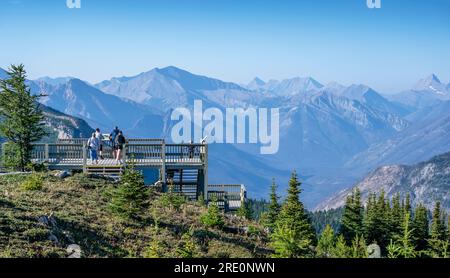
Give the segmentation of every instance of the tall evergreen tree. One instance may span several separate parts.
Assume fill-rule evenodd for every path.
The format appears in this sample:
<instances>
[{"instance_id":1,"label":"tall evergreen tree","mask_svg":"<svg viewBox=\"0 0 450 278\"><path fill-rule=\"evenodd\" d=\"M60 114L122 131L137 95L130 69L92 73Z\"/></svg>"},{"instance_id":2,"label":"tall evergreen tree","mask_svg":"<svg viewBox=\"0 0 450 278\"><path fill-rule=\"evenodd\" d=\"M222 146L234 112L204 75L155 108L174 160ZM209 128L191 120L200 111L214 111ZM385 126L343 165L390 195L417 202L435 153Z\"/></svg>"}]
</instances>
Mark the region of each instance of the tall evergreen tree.
<instances>
[{"instance_id":1,"label":"tall evergreen tree","mask_svg":"<svg viewBox=\"0 0 450 278\"><path fill-rule=\"evenodd\" d=\"M446 240L446 230L445 223L441 209L441 205L438 201L435 205L432 216L431 233L430 235L432 240Z\"/></svg>"},{"instance_id":2,"label":"tall evergreen tree","mask_svg":"<svg viewBox=\"0 0 450 278\"><path fill-rule=\"evenodd\" d=\"M343 236L347 243L350 244L354 238L358 235L358 236L362 235L363 213L363 207L361 203L360 189L356 188L351 195L348 196L345 204L344 211L341 222L340 232Z\"/></svg>"},{"instance_id":3,"label":"tall evergreen tree","mask_svg":"<svg viewBox=\"0 0 450 278\"><path fill-rule=\"evenodd\" d=\"M414 258L417 256L417 252L413 243L412 236L413 231L410 227L410 214L407 212L402 223L402 232L400 236L394 236L394 239L390 239L390 243L388 247L388 257L393 258Z\"/></svg>"},{"instance_id":4,"label":"tall evergreen tree","mask_svg":"<svg viewBox=\"0 0 450 278\"><path fill-rule=\"evenodd\" d=\"M389 242L390 236L390 224L389 220L390 210L389 202L387 202L384 191L381 192L377 199L376 194L371 194L367 206L366 213L364 221L364 235L368 243L377 243L383 250Z\"/></svg>"},{"instance_id":5,"label":"tall evergreen tree","mask_svg":"<svg viewBox=\"0 0 450 278\"><path fill-rule=\"evenodd\" d=\"M12 165L24 172L27 165L30 161L32 149L32 143L37 141L46 135L43 121L44 117L42 112L39 107L38 100L41 96L31 94L30 89L26 84L26 72L23 65L12 65L8 72L9 78L0 81L0 116L2 120L0 123L0 134L5 137L8 141L16 146L17 154L17 165Z\"/></svg>"},{"instance_id":6,"label":"tall evergreen tree","mask_svg":"<svg viewBox=\"0 0 450 278\"><path fill-rule=\"evenodd\" d=\"M411 214L412 213L411 209L412 211L411 204L410 195L409 192L406 196L405 204L404 209L404 215L408 214L407 213Z\"/></svg>"},{"instance_id":7,"label":"tall evergreen tree","mask_svg":"<svg viewBox=\"0 0 450 278\"><path fill-rule=\"evenodd\" d=\"M400 236L402 232L402 223L405 216L404 211L401 206L400 201L400 195L398 192L392 199L392 207L390 211L390 226L391 237L398 236Z\"/></svg>"},{"instance_id":8,"label":"tall evergreen tree","mask_svg":"<svg viewBox=\"0 0 450 278\"><path fill-rule=\"evenodd\" d=\"M282 229L290 229L294 240L300 244L303 244L308 241L312 243L315 239L315 233L310 222L310 220L305 211L303 203L298 199L301 192L300 186L301 184L298 180L297 173L294 171L289 182L288 193L286 199L281 208L279 216L276 222L278 227ZM301 257L310 255L308 251L303 248L298 250L300 252L307 252L303 253L294 254L295 257Z\"/></svg>"},{"instance_id":9,"label":"tall evergreen tree","mask_svg":"<svg viewBox=\"0 0 450 278\"><path fill-rule=\"evenodd\" d=\"M450 243L450 215L447 220L447 239Z\"/></svg>"},{"instance_id":10,"label":"tall evergreen tree","mask_svg":"<svg viewBox=\"0 0 450 278\"><path fill-rule=\"evenodd\" d=\"M265 217L263 223L270 231L273 231L276 227L276 223L280 210L279 197L277 194L277 189L278 187L276 183L274 178L270 189L270 202L268 207L268 211L265 213Z\"/></svg>"},{"instance_id":11,"label":"tall evergreen tree","mask_svg":"<svg viewBox=\"0 0 450 278\"><path fill-rule=\"evenodd\" d=\"M412 239L413 243L418 251L422 251L426 249L428 244L429 234L429 223L427 214L427 210L425 206L420 204L416 207L415 211L411 226L412 230Z\"/></svg>"}]
</instances>

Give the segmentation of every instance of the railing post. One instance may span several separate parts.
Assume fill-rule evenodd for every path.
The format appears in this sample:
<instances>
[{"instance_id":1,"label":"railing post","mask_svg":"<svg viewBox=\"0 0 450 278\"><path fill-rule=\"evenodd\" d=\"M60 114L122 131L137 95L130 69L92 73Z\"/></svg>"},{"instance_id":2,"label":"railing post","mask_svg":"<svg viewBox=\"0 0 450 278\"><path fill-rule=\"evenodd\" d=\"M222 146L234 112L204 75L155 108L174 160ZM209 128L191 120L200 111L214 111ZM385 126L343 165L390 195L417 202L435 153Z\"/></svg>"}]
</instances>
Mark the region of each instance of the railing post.
<instances>
[{"instance_id":1,"label":"railing post","mask_svg":"<svg viewBox=\"0 0 450 278\"><path fill-rule=\"evenodd\" d=\"M205 142L204 145L200 148L203 148L203 163L204 165L203 170L204 178L203 182L204 182L203 188L204 192L204 198L207 203L208 201L208 146Z\"/></svg>"},{"instance_id":2,"label":"railing post","mask_svg":"<svg viewBox=\"0 0 450 278\"><path fill-rule=\"evenodd\" d=\"M49 144L45 144L45 151L44 158L44 162L49 163Z\"/></svg>"},{"instance_id":3,"label":"railing post","mask_svg":"<svg viewBox=\"0 0 450 278\"><path fill-rule=\"evenodd\" d=\"M127 144L124 144L123 149L123 168L125 168L127 164Z\"/></svg>"},{"instance_id":4,"label":"railing post","mask_svg":"<svg viewBox=\"0 0 450 278\"><path fill-rule=\"evenodd\" d=\"M240 193L241 205L241 206L245 204L246 194L245 190L245 186L243 185L241 185Z\"/></svg>"},{"instance_id":5,"label":"railing post","mask_svg":"<svg viewBox=\"0 0 450 278\"><path fill-rule=\"evenodd\" d=\"M86 143L83 143L82 148L83 165L83 172L86 173L87 171L87 156Z\"/></svg>"},{"instance_id":6,"label":"railing post","mask_svg":"<svg viewBox=\"0 0 450 278\"><path fill-rule=\"evenodd\" d=\"M162 188L163 192L166 192L167 187L166 182L166 149L165 140L163 140L161 147L161 157L162 161L161 166L161 176Z\"/></svg>"}]
</instances>

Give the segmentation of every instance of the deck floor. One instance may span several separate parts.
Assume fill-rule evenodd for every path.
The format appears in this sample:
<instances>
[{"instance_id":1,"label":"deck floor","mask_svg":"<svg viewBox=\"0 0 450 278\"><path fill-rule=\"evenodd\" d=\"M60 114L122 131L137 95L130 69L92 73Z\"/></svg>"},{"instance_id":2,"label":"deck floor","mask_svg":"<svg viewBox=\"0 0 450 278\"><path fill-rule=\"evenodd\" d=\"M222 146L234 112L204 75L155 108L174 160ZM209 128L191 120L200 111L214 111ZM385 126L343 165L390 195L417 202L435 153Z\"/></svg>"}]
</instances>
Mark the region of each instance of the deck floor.
<instances>
[{"instance_id":1,"label":"deck floor","mask_svg":"<svg viewBox=\"0 0 450 278\"><path fill-rule=\"evenodd\" d=\"M178 165L182 166L184 165L199 166L204 165L200 158L182 158L184 159L176 158L177 159L166 158L165 161L166 165ZM48 164L51 166L61 167L64 166L74 166L83 167L83 159L68 159L65 158L61 159L49 159ZM151 158L149 159L141 159L127 160L126 163L128 164L133 163L137 166L146 166L153 167L162 165L162 158ZM92 162L91 158L86 160L87 166L109 167L122 166L114 159L107 158L103 159L99 159L98 163ZM34 159L33 162L38 163L44 163L44 160Z\"/></svg>"}]
</instances>

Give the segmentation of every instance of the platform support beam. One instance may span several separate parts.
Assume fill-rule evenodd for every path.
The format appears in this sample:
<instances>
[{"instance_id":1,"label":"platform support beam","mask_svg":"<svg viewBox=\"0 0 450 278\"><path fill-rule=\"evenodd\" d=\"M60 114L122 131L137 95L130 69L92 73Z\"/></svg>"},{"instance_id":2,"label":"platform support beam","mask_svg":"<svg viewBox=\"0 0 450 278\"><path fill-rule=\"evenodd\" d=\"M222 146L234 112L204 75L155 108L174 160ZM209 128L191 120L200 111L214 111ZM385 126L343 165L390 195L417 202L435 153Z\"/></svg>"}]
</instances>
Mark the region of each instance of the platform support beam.
<instances>
[{"instance_id":1,"label":"platform support beam","mask_svg":"<svg viewBox=\"0 0 450 278\"><path fill-rule=\"evenodd\" d=\"M160 179L162 183L162 188L164 193L165 192L167 191L166 176L166 147L164 139L161 146L161 161L162 159L161 166L161 172L160 170L161 177Z\"/></svg>"},{"instance_id":2,"label":"platform support beam","mask_svg":"<svg viewBox=\"0 0 450 278\"><path fill-rule=\"evenodd\" d=\"M207 203L208 199L208 146L206 143L200 148L203 148L203 161L204 165L203 170L203 189L204 199Z\"/></svg>"},{"instance_id":3,"label":"platform support beam","mask_svg":"<svg viewBox=\"0 0 450 278\"><path fill-rule=\"evenodd\" d=\"M83 155L82 153L83 161L83 173L87 173L87 149L86 144L83 144L82 151Z\"/></svg>"}]
</instances>

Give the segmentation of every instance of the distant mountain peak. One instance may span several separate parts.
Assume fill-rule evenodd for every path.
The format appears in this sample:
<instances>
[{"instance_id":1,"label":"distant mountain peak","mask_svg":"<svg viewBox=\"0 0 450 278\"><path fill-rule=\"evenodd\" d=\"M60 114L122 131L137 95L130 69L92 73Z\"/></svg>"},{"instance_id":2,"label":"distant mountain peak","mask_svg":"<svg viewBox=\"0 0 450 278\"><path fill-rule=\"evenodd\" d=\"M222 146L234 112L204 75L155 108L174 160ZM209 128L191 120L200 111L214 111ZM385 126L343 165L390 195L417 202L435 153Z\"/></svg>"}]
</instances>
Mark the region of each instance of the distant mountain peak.
<instances>
[{"instance_id":1,"label":"distant mountain peak","mask_svg":"<svg viewBox=\"0 0 450 278\"><path fill-rule=\"evenodd\" d=\"M425 80L430 82L434 82L441 83L440 79L433 73L434 74L429 75Z\"/></svg>"},{"instance_id":2,"label":"distant mountain peak","mask_svg":"<svg viewBox=\"0 0 450 278\"><path fill-rule=\"evenodd\" d=\"M261 79L257 77L255 77L252 81L247 84L246 87L251 90L258 90L262 88L262 87L266 85L266 82L265 82Z\"/></svg>"},{"instance_id":3,"label":"distant mountain peak","mask_svg":"<svg viewBox=\"0 0 450 278\"><path fill-rule=\"evenodd\" d=\"M435 74L431 74L425 78L421 79L417 82L413 88L413 90L420 91L426 90L430 90L440 93L438 92L442 93L442 91L446 89L444 84L442 84L440 80Z\"/></svg>"},{"instance_id":4,"label":"distant mountain peak","mask_svg":"<svg viewBox=\"0 0 450 278\"><path fill-rule=\"evenodd\" d=\"M186 70L173 66L166 66L168 67L160 68L155 68L154 70L158 72L163 74L178 75L178 76L182 74L188 75L194 75Z\"/></svg>"},{"instance_id":5,"label":"distant mountain peak","mask_svg":"<svg viewBox=\"0 0 450 278\"><path fill-rule=\"evenodd\" d=\"M58 77L54 78L47 76L45 76L34 80L38 82L43 82L48 84L51 85L55 85L53 86L64 84L71 80L76 78L70 76L64 77Z\"/></svg>"},{"instance_id":6,"label":"distant mountain peak","mask_svg":"<svg viewBox=\"0 0 450 278\"><path fill-rule=\"evenodd\" d=\"M254 82L255 84L262 85L266 84L265 81L264 81L258 77L256 77L250 82L252 83Z\"/></svg>"}]
</instances>

